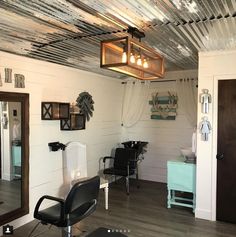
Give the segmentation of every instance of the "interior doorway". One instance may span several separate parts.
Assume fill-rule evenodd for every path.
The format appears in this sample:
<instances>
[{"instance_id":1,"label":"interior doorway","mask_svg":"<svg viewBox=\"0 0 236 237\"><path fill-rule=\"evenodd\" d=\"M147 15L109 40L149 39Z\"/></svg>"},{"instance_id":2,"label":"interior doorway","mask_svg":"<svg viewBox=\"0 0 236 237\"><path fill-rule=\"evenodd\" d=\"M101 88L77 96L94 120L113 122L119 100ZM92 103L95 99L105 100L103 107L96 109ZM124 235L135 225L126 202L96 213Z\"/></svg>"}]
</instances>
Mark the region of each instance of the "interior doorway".
<instances>
[{"instance_id":1,"label":"interior doorway","mask_svg":"<svg viewBox=\"0 0 236 237\"><path fill-rule=\"evenodd\" d=\"M236 223L236 201L235 203L236 197L236 137L236 80L218 80L218 130L217 153L217 189L216 212L216 216L217 220L229 222Z\"/></svg>"}]
</instances>

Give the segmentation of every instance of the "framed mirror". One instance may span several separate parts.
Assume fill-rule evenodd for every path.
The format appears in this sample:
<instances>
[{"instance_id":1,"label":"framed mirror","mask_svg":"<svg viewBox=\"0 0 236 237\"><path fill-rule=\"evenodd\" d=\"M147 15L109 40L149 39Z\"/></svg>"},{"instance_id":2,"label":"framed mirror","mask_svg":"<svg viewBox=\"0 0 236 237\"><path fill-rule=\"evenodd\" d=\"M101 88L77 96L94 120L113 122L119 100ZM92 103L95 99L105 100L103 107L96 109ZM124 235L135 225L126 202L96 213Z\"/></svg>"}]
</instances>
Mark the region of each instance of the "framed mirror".
<instances>
[{"instance_id":1,"label":"framed mirror","mask_svg":"<svg viewBox=\"0 0 236 237\"><path fill-rule=\"evenodd\" d=\"M0 92L0 226L29 213L29 94L22 93Z\"/></svg>"}]
</instances>

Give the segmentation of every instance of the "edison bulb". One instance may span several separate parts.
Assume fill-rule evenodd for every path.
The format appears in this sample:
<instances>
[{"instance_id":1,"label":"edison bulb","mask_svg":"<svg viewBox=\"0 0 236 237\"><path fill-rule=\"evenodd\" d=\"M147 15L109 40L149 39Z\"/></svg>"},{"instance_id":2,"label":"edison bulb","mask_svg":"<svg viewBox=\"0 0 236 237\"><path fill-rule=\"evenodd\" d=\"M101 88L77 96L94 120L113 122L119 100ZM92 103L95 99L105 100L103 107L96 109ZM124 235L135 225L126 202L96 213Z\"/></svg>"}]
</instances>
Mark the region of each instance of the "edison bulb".
<instances>
[{"instance_id":1,"label":"edison bulb","mask_svg":"<svg viewBox=\"0 0 236 237\"><path fill-rule=\"evenodd\" d=\"M149 66L146 59L144 59L143 66L144 68L148 68Z\"/></svg>"},{"instance_id":2,"label":"edison bulb","mask_svg":"<svg viewBox=\"0 0 236 237\"><path fill-rule=\"evenodd\" d=\"M135 55L134 57L133 53L131 53L130 60L131 63L135 63Z\"/></svg>"},{"instance_id":3,"label":"edison bulb","mask_svg":"<svg viewBox=\"0 0 236 237\"><path fill-rule=\"evenodd\" d=\"M123 52L122 55L122 63L126 63L127 61L127 56L126 52Z\"/></svg>"},{"instance_id":4,"label":"edison bulb","mask_svg":"<svg viewBox=\"0 0 236 237\"><path fill-rule=\"evenodd\" d=\"M140 55L139 58L137 60L137 64L138 66L142 66L142 61Z\"/></svg>"}]
</instances>

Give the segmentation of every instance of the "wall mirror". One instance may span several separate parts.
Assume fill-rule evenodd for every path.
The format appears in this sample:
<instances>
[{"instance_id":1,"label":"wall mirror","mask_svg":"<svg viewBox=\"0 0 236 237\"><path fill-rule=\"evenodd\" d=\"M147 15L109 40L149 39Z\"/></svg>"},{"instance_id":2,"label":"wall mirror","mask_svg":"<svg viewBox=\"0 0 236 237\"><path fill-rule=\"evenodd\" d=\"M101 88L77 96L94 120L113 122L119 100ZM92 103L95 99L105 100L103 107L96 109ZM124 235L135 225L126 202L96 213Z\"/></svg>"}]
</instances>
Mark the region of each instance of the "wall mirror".
<instances>
[{"instance_id":1,"label":"wall mirror","mask_svg":"<svg viewBox=\"0 0 236 237\"><path fill-rule=\"evenodd\" d=\"M29 212L29 95L24 93L0 92L0 226L24 215Z\"/></svg>"}]
</instances>

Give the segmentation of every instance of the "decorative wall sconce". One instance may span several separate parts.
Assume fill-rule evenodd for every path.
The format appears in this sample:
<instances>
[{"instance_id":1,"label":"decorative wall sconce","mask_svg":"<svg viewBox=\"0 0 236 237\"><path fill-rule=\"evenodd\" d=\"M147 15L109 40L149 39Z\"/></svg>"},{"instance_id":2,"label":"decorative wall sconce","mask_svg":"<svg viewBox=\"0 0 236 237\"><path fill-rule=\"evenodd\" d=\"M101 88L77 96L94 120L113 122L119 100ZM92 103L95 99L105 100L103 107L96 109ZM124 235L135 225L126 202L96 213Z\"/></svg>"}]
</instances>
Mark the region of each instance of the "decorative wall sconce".
<instances>
[{"instance_id":1,"label":"decorative wall sconce","mask_svg":"<svg viewBox=\"0 0 236 237\"><path fill-rule=\"evenodd\" d=\"M210 132L211 132L212 128L210 122L209 122L207 117L205 115L202 119L202 120L199 125L199 129L201 134L201 137L202 141L208 141Z\"/></svg>"},{"instance_id":2,"label":"decorative wall sconce","mask_svg":"<svg viewBox=\"0 0 236 237\"><path fill-rule=\"evenodd\" d=\"M53 102L42 102L41 105L41 119L44 120L53 120L68 119L69 117L70 105L69 103Z\"/></svg>"},{"instance_id":3,"label":"decorative wall sconce","mask_svg":"<svg viewBox=\"0 0 236 237\"><path fill-rule=\"evenodd\" d=\"M135 40L135 39L128 36L114 39L107 40L101 41L101 48L100 67L123 73L130 76L143 80L149 80L164 77L164 60L162 56L153 49L140 42L141 38L145 36L143 32L139 32L136 28L132 28L127 31L137 38L139 38L139 41Z\"/></svg>"},{"instance_id":4,"label":"decorative wall sconce","mask_svg":"<svg viewBox=\"0 0 236 237\"><path fill-rule=\"evenodd\" d=\"M202 113L206 113L206 115L209 111L209 103L213 102L212 101L211 94L209 94L209 91L210 90L206 89L201 90L204 92L200 94L200 102L202 105Z\"/></svg>"},{"instance_id":5,"label":"decorative wall sconce","mask_svg":"<svg viewBox=\"0 0 236 237\"><path fill-rule=\"evenodd\" d=\"M2 119L2 123L3 129L8 129L8 123L9 121L7 113L3 113L2 115L3 115Z\"/></svg>"}]
</instances>

